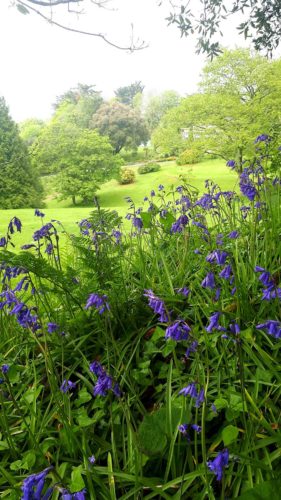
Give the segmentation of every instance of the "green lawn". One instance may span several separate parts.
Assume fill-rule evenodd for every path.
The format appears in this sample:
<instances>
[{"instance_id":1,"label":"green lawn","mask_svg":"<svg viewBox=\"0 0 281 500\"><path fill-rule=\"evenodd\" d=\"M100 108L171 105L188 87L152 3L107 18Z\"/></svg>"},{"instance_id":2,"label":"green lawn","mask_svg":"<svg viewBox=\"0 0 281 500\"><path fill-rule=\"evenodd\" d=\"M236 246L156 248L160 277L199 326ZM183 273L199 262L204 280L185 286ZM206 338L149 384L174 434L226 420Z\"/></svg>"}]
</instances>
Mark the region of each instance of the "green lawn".
<instances>
[{"instance_id":1,"label":"green lawn","mask_svg":"<svg viewBox=\"0 0 281 500\"><path fill-rule=\"evenodd\" d=\"M101 207L106 208L116 208L121 215L125 215L126 211L126 203L124 199L127 196L131 196L137 205L141 204L144 197L149 194L152 189L157 190L159 184L163 184L167 189L173 185L176 186L180 184L180 176L184 175L188 182L202 191L204 190L204 181L210 178L220 185L223 190L233 189L237 189L237 175L228 169L223 160L210 160L191 166L178 166L173 162L163 162L160 171L143 175L137 174L135 183L128 185L120 185L116 180L112 180L104 184L98 194ZM70 200L59 201L56 195L53 191L53 178L44 179L44 184L45 191L50 193L46 199L46 208L42 209L46 215L44 221L49 221L52 219L57 219L62 222L67 231L72 232L77 232L77 222L88 215L93 207L73 207ZM38 218L33 216L34 210L28 209L14 209L10 210L2 210L1 215L0 236L4 235L7 224L12 217L16 215L22 220L24 230L22 235L15 235L14 242L21 244L30 242L33 232L40 226L41 222Z\"/></svg>"}]
</instances>

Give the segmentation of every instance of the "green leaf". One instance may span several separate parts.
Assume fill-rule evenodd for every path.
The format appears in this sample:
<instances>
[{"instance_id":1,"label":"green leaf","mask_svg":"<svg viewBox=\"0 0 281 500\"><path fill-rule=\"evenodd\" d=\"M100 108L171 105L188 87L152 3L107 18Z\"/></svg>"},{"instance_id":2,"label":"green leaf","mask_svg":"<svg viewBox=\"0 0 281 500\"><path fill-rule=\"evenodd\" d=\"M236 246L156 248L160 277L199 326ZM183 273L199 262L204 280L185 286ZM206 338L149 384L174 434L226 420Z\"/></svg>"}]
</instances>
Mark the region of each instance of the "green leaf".
<instances>
[{"instance_id":1,"label":"green leaf","mask_svg":"<svg viewBox=\"0 0 281 500\"><path fill-rule=\"evenodd\" d=\"M16 6L19 12L24 15L29 14L29 10L24 6L20 4L17 4Z\"/></svg>"},{"instance_id":2,"label":"green leaf","mask_svg":"<svg viewBox=\"0 0 281 500\"><path fill-rule=\"evenodd\" d=\"M0 451L3 451L9 449L9 446L6 440L2 441L0 441Z\"/></svg>"},{"instance_id":3,"label":"green leaf","mask_svg":"<svg viewBox=\"0 0 281 500\"><path fill-rule=\"evenodd\" d=\"M94 423L94 419L88 416L86 408L80 408L79 411L77 411L76 419L80 427L86 427L91 425Z\"/></svg>"},{"instance_id":4,"label":"green leaf","mask_svg":"<svg viewBox=\"0 0 281 500\"><path fill-rule=\"evenodd\" d=\"M71 476L70 489L71 493L74 493L81 490L85 487L85 484L82 475L83 466L81 465L77 467L74 467L72 470Z\"/></svg>"},{"instance_id":5,"label":"green leaf","mask_svg":"<svg viewBox=\"0 0 281 500\"><path fill-rule=\"evenodd\" d=\"M280 477L274 480L266 481L251 489L246 492L237 498L240 500L280 500L281 479Z\"/></svg>"},{"instance_id":6,"label":"green leaf","mask_svg":"<svg viewBox=\"0 0 281 500\"><path fill-rule=\"evenodd\" d=\"M215 406L218 411L227 407L228 405L228 404L227 400L226 400L222 398L219 398L215 400L214 403Z\"/></svg>"},{"instance_id":7,"label":"green leaf","mask_svg":"<svg viewBox=\"0 0 281 500\"><path fill-rule=\"evenodd\" d=\"M144 212L140 214L141 218L143 222L143 227L145 228L149 228L151 227L152 215L153 214L146 212Z\"/></svg>"},{"instance_id":8,"label":"green leaf","mask_svg":"<svg viewBox=\"0 0 281 500\"><path fill-rule=\"evenodd\" d=\"M222 434L223 441L225 446L227 446L236 440L239 433L239 429L237 427L230 425L229 425L223 429Z\"/></svg>"},{"instance_id":9,"label":"green leaf","mask_svg":"<svg viewBox=\"0 0 281 500\"><path fill-rule=\"evenodd\" d=\"M75 402L75 406L78 407L90 401L92 398L91 394L89 393L85 387L79 391L77 400Z\"/></svg>"},{"instance_id":10,"label":"green leaf","mask_svg":"<svg viewBox=\"0 0 281 500\"><path fill-rule=\"evenodd\" d=\"M139 427L139 443L141 451L145 454L149 456L157 455L161 454L164 450L167 443L167 439L164 433L165 429L165 419L163 423L163 413L157 412L150 415L146 415L143 421ZM164 422L164 428L162 427Z\"/></svg>"}]
</instances>

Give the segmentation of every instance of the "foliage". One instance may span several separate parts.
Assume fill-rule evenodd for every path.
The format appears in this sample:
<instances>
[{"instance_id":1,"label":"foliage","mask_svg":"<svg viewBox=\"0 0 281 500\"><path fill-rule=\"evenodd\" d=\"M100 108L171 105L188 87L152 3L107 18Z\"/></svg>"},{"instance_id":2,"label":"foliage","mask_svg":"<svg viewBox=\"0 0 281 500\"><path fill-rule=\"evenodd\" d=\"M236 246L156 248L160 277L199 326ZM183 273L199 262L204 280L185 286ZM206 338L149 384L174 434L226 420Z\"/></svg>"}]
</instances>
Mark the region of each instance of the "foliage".
<instances>
[{"instance_id":1,"label":"foliage","mask_svg":"<svg viewBox=\"0 0 281 500\"><path fill-rule=\"evenodd\" d=\"M220 156L226 159L234 158L240 166L245 158L250 158L254 153L256 147L251 137L257 137L262 129L264 134L280 136L280 120L278 111L280 96L280 85L281 65L280 61L269 62L260 56L251 56L248 50L239 49L232 51L226 51L215 60L207 65L203 71L203 76L200 86L202 93L192 95L182 100L178 108L170 111L164 116L159 126L152 135L153 142L158 149L163 151L172 150L171 137L174 143L178 143L177 152L186 149L195 147L206 153Z\"/></svg>"},{"instance_id":2,"label":"foliage","mask_svg":"<svg viewBox=\"0 0 281 500\"><path fill-rule=\"evenodd\" d=\"M81 236L67 235L67 247L60 246L63 229L58 221L39 224L30 247L17 254L10 251L13 233L1 252L1 356L0 360L1 436L1 473L0 492L16 500L30 483L38 490L39 471L43 496L49 490L51 500L79 492L79 498L187 498L243 498L270 495L278 485L280 453L280 344L281 328L279 312L281 292L280 273L280 211L281 179L268 176L261 165L261 159L257 158L246 166L239 183L245 195L222 190L210 181L206 181L204 194L183 181L171 191L162 185L149 194L143 206L138 209L129 197L127 218L131 221L132 231L123 232L122 220L115 211L102 210L97 203L95 210L79 224Z\"/></svg>"},{"instance_id":3,"label":"foliage","mask_svg":"<svg viewBox=\"0 0 281 500\"><path fill-rule=\"evenodd\" d=\"M127 149L136 149L139 145L148 141L149 137L144 121L137 110L133 109L129 106L118 102L119 101L112 101L103 104L95 114L93 115L91 124L92 128L97 129L103 135L107 135L116 153L120 152L122 148Z\"/></svg>"},{"instance_id":4,"label":"foliage","mask_svg":"<svg viewBox=\"0 0 281 500\"><path fill-rule=\"evenodd\" d=\"M197 53L203 52L212 57L218 55L220 51L219 38L222 37L222 26L225 20L239 14L238 19L243 21L237 26L238 32L246 38L250 38L255 49L259 51L266 50L269 55L278 47L280 42L281 28L280 24L281 8L280 2L269 0L262 0L260 3L255 0L233 0L229 2L226 0L204 0L198 11L198 2L194 1L189 1L175 6L168 19L170 24L175 24L180 30L182 36L187 36L195 33L197 37Z\"/></svg>"},{"instance_id":5,"label":"foliage","mask_svg":"<svg viewBox=\"0 0 281 500\"><path fill-rule=\"evenodd\" d=\"M144 165L140 165L142 166L138 167L138 173L141 174L145 174L153 172L156 172L160 170L161 168L161 167L158 163L152 162L150 162Z\"/></svg>"},{"instance_id":6,"label":"foliage","mask_svg":"<svg viewBox=\"0 0 281 500\"><path fill-rule=\"evenodd\" d=\"M172 90L168 90L159 95L151 97L148 101L145 107L144 117L148 127L149 131L152 132L159 124L162 118L168 110L174 108L178 106L180 102L180 96L177 92Z\"/></svg>"},{"instance_id":7,"label":"foliage","mask_svg":"<svg viewBox=\"0 0 281 500\"><path fill-rule=\"evenodd\" d=\"M121 185L134 183L136 179L136 176L135 169L127 167L121 167L120 171L119 172L118 180Z\"/></svg>"},{"instance_id":8,"label":"foliage","mask_svg":"<svg viewBox=\"0 0 281 500\"><path fill-rule=\"evenodd\" d=\"M194 148L192 149L187 149L182 152L179 156L176 161L178 165L182 165L193 164L199 163L202 158L202 154L198 149Z\"/></svg>"},{"instance_id":9,"label":"foliage","mask_svg":"<svg viewBox=\"0 0 281 500\"><path fill-rule=\"evenodd\" d=\"M21 139L23 140L27 147L30 147L36 141L40 134L44 126L44 122L41 120L35 118L31 118L24 121L19 124L19 130Z\"/></svg>"},{"instance_id":10,"label":"foliage","mask_svg":"<svg viewBox=\"0 0 281 500\"><path fill-rule=\"evenodd\" d=\"M114 92L116 97L116 98L120 103L133 107L136 96L143 93L144 87L144 86L141 81L137 81L129 85L119 88Z\"/></svg>"},{"instance_id":11,"label":"foliage","mask_svg":"<svg viewBox=\"0 0 281 500\"><path fill-rule=\"evenodd\" d=\"M0 165L1 173L0 196L0 207L3 209L25 207L33 207L39 204L41 200L42 191L42 187L36 174L31 168L30 161L26 146L20 137L18 128L9 115L8 107L5 102L4 98L0 98Z\"/></svg>"},{"instance_id":12,"label":"foliage","mask_svg":"<svg viewBox=\"0 0 281 500\"><path fill-rule=\"evenodd\" d=\"M67 156L61 159L61 172L58 178L58 189L61 194L62 199L71 197L74 205L76 202L76 197L82 198L83 203L89 203L102 183L116 176L120 165L120 159L113 155L113 150L107 138L100 136L96 130L79 130L74 140L68 142Z\"/></svg>"}]
</instances>

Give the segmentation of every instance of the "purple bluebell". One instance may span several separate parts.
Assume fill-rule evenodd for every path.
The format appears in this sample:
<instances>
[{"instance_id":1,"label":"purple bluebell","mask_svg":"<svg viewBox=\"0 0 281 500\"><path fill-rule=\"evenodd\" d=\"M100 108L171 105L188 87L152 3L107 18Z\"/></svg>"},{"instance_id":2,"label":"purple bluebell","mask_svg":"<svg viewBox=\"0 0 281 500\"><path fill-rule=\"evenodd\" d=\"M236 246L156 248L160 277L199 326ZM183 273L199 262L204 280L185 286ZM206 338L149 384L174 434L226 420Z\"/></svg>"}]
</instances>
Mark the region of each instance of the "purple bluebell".
<instances>
[{"instance_id":1,"label":"purple bluebell","mask_svg":"<svg viewBox=\"0 0 281 500\"><path fill-rule=\"evenodd\" d=\"M49 237L55 232L54 227L51 223L46 223L48 224L43 225L40 229L35 231L33 235L33 239L34 241L38 241L43 238L48 236Z\"/></svg>"},{"instance_id":2,"label":"purple bluebell","mask_svg":"<svg viewBox=\"0 0 281 500\"><path fill-rule=\"evenodd\" d=\"M217 409L214 403L212 403L211 408L214 413L217 413Z\"/></svg>"},{"instance_id":3,"label":"purple bluebell","mask_svg":"<svg viewBox=\"0 0 281 500\"><path fill-rule=\"evenodd\" d=\"M90 461L88 462L93 465L96 461L96 459L94 455L93 455L87 459Z\"/></svg>"},{"instance_id":4,"label":"purple bluebell","mask_svg":"<svg viewBox=\"0 0 281 500\"><path fill-rule=\"evenodd\" d=\"M172 233L181 232L182 232L183 228L187 225L189 220L187 216L185 215L181 215L176 221L176 222L172 224L171 231Z\"/></svg>"},{"instance_id":5,"label":"purple bluebell","mask_svg":"<svg viewBox=\"0 0 281 500\"><path fill-rule=\"evenodd\" d=\"M60 387L61 392L66 393L75 389L76 385L76 383L74 383L69 380L64 379Z\"/></svg>"},{"instance_id":6,"label":"purple bluebell","mask_svg":"<svg viewBox=\"0 0 281 500\"><path fill-rule=\"evenodd\" d=\"M258 329L262 329L267 330L267 333L277 339L281 338L281 325L280 321L272 320L267 320L265 323L257 325L256 328Z\"/></svg>"},{"instance_id":7,"label":"purple bluebell","mask_svg":"<svg viewBox=\"0 0 281 500\"><path fill-rule=\"evenodd\" d=\"M202 287L205 288L215 289L216 286L215 281L215 276L213 272L209 272L203 280L201 284Z\"/></svg>"},{"instance_id":8,"label":"purple bluebell","mask_svg":"<svg viewBox=\"0 0 281 500\"><path fill-rule=\"evenodd\" d=\"M190 291L187 287L183 287L181 288L180 288L176 290L177 294L180 294L186 297L188 297L189 293L190 295Z\"/></svg>"},{"instance_id":9,"label":"purple bluebell","mask_svg":"<svg viewBox=\"0 0 281 500\"><path fill-rule=\"evenodd\" d=\"M87 493L86 489L84 489L80 491L73 493L71 493L67 490L65 489L62 491L61 500L86 500L86 493Z\"/></svg>"},{"instance_id":10,"label":"purple bluebell","mask_svg":"<svg viewBox=\"0 0 281 500\"><path fill-rule=\"evenodd\" d=\"M56 331L58 329L58 325L56 323L50 322L49 322L47 326L48 327L47 329L48 333L52 333Z\"/></svg>"},{"instance_id":11,"label":"purple bluebell","mask_svg":"<svg viewBox=\"0 0 281 500\"><path fill-rule=\"evenodd\" d=\"M45 253L48 253L46 254L51 255L53 252L54 247L52 243L50 243L46 246Z\"/></svg>"},{"instance_id":12,"label":"purple bluebell","mask_svg":"<svg viewBox=\"0 0 281 500\"><path fill-rule=\"evenodd\" d=\"M193 353L196 352L198 345L198 340L197 342L196 340L192 342L187 349L185 353L185 357L188 358L192 352Z\"/></svg>"},{"instance_id":13,"label":"purple bluebell","mask_svg":"<svg viewBox=\"0 0 281 500\"><path fill-rule=\"evenodd\" d=\"M11 367L7 364L3 364L1 368L1 370L3 374L7 374L10 368Z\"/></svg>"},{"instance_id":14,"label":"purple bluebell","mask_svg":"<svg viewBox=\"0 0 281 500\"><path fill-rule=\"evenodd\" d=\"M258 192L256 188L253 183L248 176L243 176L243 174L241 174L239 183L240 189L243 195L247 197L250 201L254 201L255 197L257 196Z\"/></svg>"},{"instance_id":15,"label":"purple bluebell","mask_svg":"<svg viewBox=\"0 0 281 500\"><path fill-rule=\"evenodd\" d=\"M239 232L236 230L231 231L227 236L230 239L235 239L239 237Z\"/></svg>"},{"instance_id":16,"label":"purple bluebell","mask_svg":"<svg viewBox=\"0 0 281 500\"><path fill-rule=\"evenodd\" d=\"M230 322L229 329L233 334L238 335L240 333L240 329L239 325L235 322L232 322L231 324Z\"/></svg>"},{"instance_id":17,"label":"purple bluebell","mask_svg":"<svg viewBox=\"0 0 281 500\"><path fill-rule=\"evenodd\" d=\"M95 361L89 365L90 371L96 375L98 377L103 375L105 371L101 364L97 361Z\"/></svg>"},{"instance_id":18,"label":"purple bluebell","mask_svg":"<svg viewBox=\"0 0 281 500\"><path fill-rule=\"evenodd\" d=\"M101 295L94 293L89 295L85 308L85 309L89 309L90 307L94 307L98 310L99 314L101 314L107 310L109 311L110 309L107 299L107 295Z\"/></svg>"},{"instance_id":19,"label":"purple bluebell","mask_svg":"<svg viewBox=\"0 0 281 500\"><path fill-rule=\"evenodd\" d=\"M22 225L21 221L17 217L13 217L10 221L8 227L9 232L12 234L14 233L14 227L19 232L21 232Z\"/></svg>"},{"instance_id":20,"label":"purple bluebell","mask_svg":"<svg viewBox=\"0 0 281 500\"><path fill-rule=\"evenodd\" d=\"M189 326L184 322L180 320L176 321L171 325L167 327L165 337L166 339L170 338L175 341L181 341L186 340L189 338L189 334L191 330Z\"/></svg>"},{"instance_id":21,"label":"purple bluebell","mask_svg":"<svg viewBox=\"0 0 281 500\"><path fill-rule=\"evenodd\" d=\"M236 163L235 160L229 160L228 162L227 160L226 166L231 167L229 168L234 169L236 167Z\"/></svg>"},{"instance_id":22,"label":"purple bluebell","mask_svg":"<svg viewBox=\"0 0 281 500\"><path fill-rule=\"evenodd\" d=\"M213 202L214 201L214 197L211 195L207 193L206 193L194 203L196 204L194 205L200 206L204 209L207 210L211 210L209 209L215 208L216 204L215 206Z\"/></svg>"},{"instance_id":23,"label":"purple bluebell","mask_svg":"<svg viewBox=\"0 0 281 500\"><path fill-rule=\"evenodd\" d=\"M7 241L5 237L1 237L0 240L0 247L5 247L7 243Z\"/></svg>"},{"instance_id":24,"label":"purple bluebell","mask_svg":"<svg viewBox=\"0 0 281 500\"><path fill-rule=\"evenodd\" d=\"M191 427L195 432L200 433L202 431L202 427L196 424L192 424Z\"/></svg>"},{"instance_id":25,"label":"purple bluebell","mask_svg":"<svg viewBox=\"0 0 281 500\"><path fill-rule=\"evenodd\" d=\"M155 196L155 192L153 189L150 194L152 198L153 197Z\"/></svg>"},{"instance_id":26,"label":"purple bluebell","mask_svg":"<svg viewBox=\"0 0 281 500\"><path fill-rule=\"evenodd\" d=\"M104 368L98 361L94 361L94 362L90 364L90 371L94 373L97 377L97 381L94 387L93 392L94 396L100 395L102 396L106 396L108 391L111 390L117 398L121 396L121 391L118 384L113 382L113 380L111 376L107 374L106 370Z\"/></svg>"},{"instance_id":27,"label":"purple bluebell","mask_svg":"<svg viewBox=\"0 0 281 500\"><path fill-rule=\"evenodd\" d=\"M198 395L195 383L193 381L192 383L185 387L179 391L179 395L183 395L186 396L190 395L193 398L197 398L198 396Z\"/></svg>"},{"instance_id":28,"label":"purple bluebell","mask_svg":"<svg viewBox=\"0 0 281 500\"><path fill-rule=\"evenodd\" d=\"M26 245L22 245L21 248L23 250L27 250L31 248L36 248L36 245L32 244L24 244Z\"/></svg>"},{"instance_id":29,"label":"purple bluebell","mask_svg":"<svg viewBox=\"0 0 281 500\"><path fill-rule=\"evenodd\" d=\"M137 217L133 217L132 222L133 226L140 230L143 226L143 222L141 218Z\"/></svg>"},{"instance_id":30,"label":"purple bluebell","mask_svg":"<svg viewBox=\"0 0 281 500\"><path fill-rule=\"evenodd\" d=\"M219 330L223 329L222 328L219 324L219 319L222 313L220 312L216 312L212 314L209 319L209 323L208 327L205 328L208 333L211 333L214 329Z\"/></svg>"},{"instance_id":31,"label":"purple bluebell","mask_svg":"<svg viewBox=\"0 0 281 500\"><path fill-rule=\"evenodd\" d=\"M232 276L233 275L232 266L229 264L227 264L219 274L220 277L224 279L229 280Z\"/></svg>"},{"instance_id":32,"label":"purple bluebell","mask_svg":"<svg viewBox=\"0 0 281 500\"><path fill-rule=\"evenodd\" d=\"M261 142L269 142L271 139L269 135L265 134L261 134L258 136L257 137L254 142L255 144Z\"/></svg>"},{"instance_id":33,"label":"purple bluebell","mask_svg":"<svg viewBox=\"0 0 281 500\"><path fill-rule=\"evenodd\" d=\"M205 392L203 388L202 388L199 393L196 399L195 403L195 407L198 408L199 408L204 401L205 399Z\"/></svg>"},{"instance_id":34,"label":"purple bluebell","mask_svg":"<svg viewBox=\"0 0 281 500\"><path fill-rule=\"evenodd\" d=\"M165 307L164 302L156 296L152 290L145 290L144 296L148 298L149 305L154 312L154 313L159 315L159 321L163 323L167 322L169 318L168 317Z\"/></svg>"},{"instance_id":35,"label":"purple bluebell","mask_svg":"<svg viewBox=\"0 0 281 500\"><path fill-rule=\"evenodd\" d=\"M218 453L217 457L213 460L208 461L207 464L208 468L216 475L218 481L221 481L222 479L224 468L228 465L229 459L229 453L228 449L224 449L223 451Z\"/></svg>"},{"instance_id":36,"label":"purple bluebell","mask_svg":"<svg viewBox=\"0 0 281 500\"><path fill-rule=\"evenodd\" d=\"M164 185L160 184L158 187L159 192L160 191L164 190Z\"/></svg>"},{"instance_id":37,"label":"purple bluebell","mask_svg":"<svg viewBox=\"0 0 281 500\"><path fill-rule=\"evenodd\" d=\"M119 244L121 241L122 233L118 230L113 229L112 231L112 235L115 239L116 240L116 244Z\"/></svg>"},{"instance_id":38,"label":"purple bluebell","mask_svg":"<svg viewBox=\"0 0 281 500\"><path fill-rule=\"evenodd\" d=\"M177 192L182 193L183 189L183 186L178 186L176 189Z\"/></svg>"},{"instance_id":39,"label":"purple bluebell","mask_svg":"<svg viewBox=\"0 0 281 500\"><path fill-rule=\"evenodd\" d=\"M40 211L39 209L35 209L34 215L38 217L42 217L41 218L45 217L45 214Z\"/></svg>"},{"instance_id":40,"label":"purple bluebell","mask_svg":"<svg viewBox=\"0 0 281 500\"><path fill-rule=\"evenodd\" d=\"M185 437L187 437L187 433L189 425L187 424L182 424L178 426L178 429L181 434Z\"/></svg>"},{"instance_id":41,"label":"purple bluebell","mask_svg":"<svg viewBox=\"0 0 281 500\"><path fill-rule=\"evenodd\" d=\"M45 482L46 477L49 472L53 467L49 467L40 472L29 476L24 480L21 488L22 492L21 500L39 500L45 498L42 494Z\"/></svg>"},{"instance_id":42,"label":"purple bluebell","mask_svg":"<svg viewBox=\"0 0 281 500\"><path fill-rule=\"evenodd\" d=\"M228 256L228 253L224 251L218 249L213 251L208 255L207 254L206 261L210 263L216 262L219 265L224 265L226 260Z\"/></svg>"}]
</instances>

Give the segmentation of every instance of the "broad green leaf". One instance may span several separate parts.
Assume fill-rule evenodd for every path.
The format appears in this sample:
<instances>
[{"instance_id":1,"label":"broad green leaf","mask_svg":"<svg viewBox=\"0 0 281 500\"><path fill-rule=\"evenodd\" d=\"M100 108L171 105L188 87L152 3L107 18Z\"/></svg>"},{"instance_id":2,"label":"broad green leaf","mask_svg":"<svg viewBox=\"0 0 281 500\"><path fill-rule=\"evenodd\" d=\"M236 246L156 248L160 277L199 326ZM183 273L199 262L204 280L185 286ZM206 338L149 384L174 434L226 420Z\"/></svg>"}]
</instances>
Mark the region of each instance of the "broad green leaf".
<instances>
[{"instance_id":1,"label":"broad green leaf","mask_svg":"<svg viewBox=\"0 0 281 500\"><path fill-rule=\"evenodd\" d=\"M280 500L281 481L280 477L274 480L266 481L253 488L246 491L246 492L237 498L240 500Z\"/></svg>"},{"instance_id":2,"label":"broad green leaf","mask_svg":"<svg viewBox=\"0 0 281 500\"><path fill-rule=\"evenodd\" d=\"M225 446L227 446L236 440L239 433L239 429L237 427L230 425L223 429L222 434L223 441Z\"/></svg>"},{"instance_id":3,"label":"broad green leaf","mask_svg":"<svg viewBox=\"0 0 281 500\"><path fill-rule=\"evenodd\" d=\"M74 493L81 490L85 487L85 484L82 475L83 466L81 465L77 467L74 467L72 470L71 476L70 489L71 493Z\"/></svg>"},{"instance_id":4,"label":"broad green leaf","mask_svg":"<svg viewBox=\"0 0 281 500\"><path fill-rule=\"evenodd\" d=\"M140 447L143 453L149 456L161 454L164 450L167 443L167 439L164 432L165 426L165 420L163 429L163 415L159 415L159 411L155 413L150 415L146 415L143 421L140 425L138 435L139 433L139 441Z\"/></svg>"}]
</instances>

